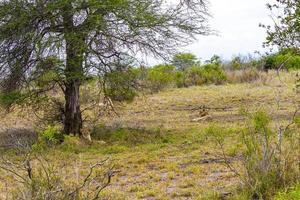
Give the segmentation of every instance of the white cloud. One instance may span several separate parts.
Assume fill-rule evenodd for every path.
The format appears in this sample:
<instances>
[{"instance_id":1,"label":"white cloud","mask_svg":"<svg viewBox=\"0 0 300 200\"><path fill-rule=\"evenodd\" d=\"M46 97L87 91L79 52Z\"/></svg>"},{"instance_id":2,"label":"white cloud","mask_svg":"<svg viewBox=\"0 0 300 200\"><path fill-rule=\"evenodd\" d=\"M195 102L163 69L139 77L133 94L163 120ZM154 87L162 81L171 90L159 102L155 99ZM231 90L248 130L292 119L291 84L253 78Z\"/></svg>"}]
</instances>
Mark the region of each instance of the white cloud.
<instances>
[{"instance_id":1,"label":"white cloud","mask_svg":"<svg viewBox=\"0 0 300 200\"><path fill-rule=\"evenodd\" d=\"M210 21L211 27L219 32L219 36L199 36L197 41L192 45L181 49L184 51L188 51L193 53L204 60L210 58L213 54L217 54L221 56L225 59L229 59L234 55L251 53L252 54L256 51L267 51L261 47L266 37L266 31L262 28L259 27L259 23L272 24L271 18L269 16L269 12L266 5L271 0L253 0L249 1L243 0L210 0L211 4L211 12L213 17Z\"/></svg>"},{"instance_id":2,"label":"white cloud","mask_svg":"<svg viewBox=\"0 0 300 200\"><path fill-rule=\"evenodd\" d=\"M257 51L262 53L269 50L262 47L262 45L266 38L266 30L259 27L260 23L268 25L272 25L272 21L270 16L270 12L267 8L266 3L275 3L275 0L209 0L210 4L210 11L213 16L209 21L211 28L218 31L220 35L202 36L198 36L196 41L191 45L184 47L178 50L185 52L190 52L194 54L203 61L207 60L215 54L220 56L226 60L230 59L234 56L242 54L242 55L253 54ZM148 55L145 60L147 64L156 64L162 62ZM168 0L174 2L179 0Z\"/></svg>"}]
</instances>

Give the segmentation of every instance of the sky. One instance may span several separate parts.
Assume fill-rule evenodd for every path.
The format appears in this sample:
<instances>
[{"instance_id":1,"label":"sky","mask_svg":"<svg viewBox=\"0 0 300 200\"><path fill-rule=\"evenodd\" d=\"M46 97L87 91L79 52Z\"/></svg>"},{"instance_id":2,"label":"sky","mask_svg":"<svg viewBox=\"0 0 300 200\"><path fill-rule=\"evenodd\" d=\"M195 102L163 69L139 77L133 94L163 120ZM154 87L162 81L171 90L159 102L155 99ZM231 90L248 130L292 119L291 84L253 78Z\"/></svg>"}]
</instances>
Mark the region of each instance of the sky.
<instances>
[{"instance_id":1,"label":"sky","mask_svg":"<svg viewBox=\"0 0 300 200\"><path fill-rule=\"evenodd\" d=\"M231 59L233 56L240 55L254 54L255 51L264 52L268 50L262 47L262 43L265 41L266 35L266 30L259 27L260 23L272 25L272 22L270 17L270 13L266 6L272 0L210 0L210 11L213 16L209 21L211 28L219 32L219 36L198 36L196 41L191 45L180 49L181 51L194 53L199 58L204 61L210 58L215 54L220 55L225 60Z\"/></svg>"}]
</instances>

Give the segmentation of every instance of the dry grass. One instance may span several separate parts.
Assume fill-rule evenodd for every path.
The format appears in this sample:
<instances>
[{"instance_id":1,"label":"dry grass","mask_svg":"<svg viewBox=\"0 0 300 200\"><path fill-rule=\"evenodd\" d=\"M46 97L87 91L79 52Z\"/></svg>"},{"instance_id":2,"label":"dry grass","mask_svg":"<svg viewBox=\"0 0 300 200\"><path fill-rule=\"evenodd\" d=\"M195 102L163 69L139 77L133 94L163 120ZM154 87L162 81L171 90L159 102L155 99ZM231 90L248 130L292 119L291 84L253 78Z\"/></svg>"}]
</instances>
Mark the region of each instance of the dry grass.
<instances>
[{"instance_id":1,"label":"dry grass","mask_svg":"<svg viewBox=\"0 0 300 200\"><path fill-rule=\"evenodd\" d=\"M241 107L245 107L249 109L256 109L260 107L264 107L272 112L275 106L277 108L277 101L280 100L281 108L275 115L280 118L287 118L292 111L299 101L294 89L295 77L291 74L283 74L279 79L274 72L270 72L269 77L269 81L262 85L254 83L233 84L229 84L221 86L213 86L193 87L182 89L175 89L149 96L141 96L134 102L118 109L121 117L109 117L102 120L107 124L120 124L124 126L139 127L161 127L166 129L177 130L196 128L201 128L204 124L208 124L212 121L226 123L238 122L242 120L239 111ZM207 109L212 118L209 122L195 123L191 119L197 118L200 113L202 108Z\"/></svg>"},{"instance_id":2,"label":"dry grass","mask_svg":"<svg viewBox=\"0 0 300 200\"><path fill-rule=\"evenodd\" d=\"M241 70L226 71L227 77L227 81L232 84L243 83L256 83L265 84L270 76L265 72L258 71L257 69L245 69Z\"/></svg>"},{"instance_id":3,"label":"dry grass","mask_svg":"<svg viewBox=\"0 0 300 200\"><path fill-rule=\"evenodd\" d=\"M238 162L239 151L238 130L243 124L243 118L239 111L242 107L252 111L264 107L271 115L274 120L281 122L287 121L294 110L295 105L299 105L299 97L295 91L295 77L293 73L285 73L278 77L275 72L270 72L266 81L262 84L256 82L237 84L230 84L219 86L209 86L175 89L148 96L140 96L134 102L124 105L115 105L120 117L112 116L107 116L100 119L101 123L110 127L139 130L141 134L150 134L159 130L159 137L150 140L147 136L143 141L134 142L127 138L131 134L121 129L114 135L115 141L97 142L90 146L81 143L72 138L68 139L64 145L47 152L54 162L65 162L71 169L77 162L84 168L94 162L110 156L120 172L114 177L111 187L102 194L109 199L218 199L217 194L233 191L239 184L237 178L229 171L221 160L221 153L214 144L205 138L205 129L214 122L229 129L234 133L226 143L226 152L233 157L232 162ZM0 126L13 126L15 120L18 126L22 121L16 114L9 118L0 120ZM35 124L30 121L22 124ZM202 118L205 110L207 117Z\"/></svg>"}]
</instances>

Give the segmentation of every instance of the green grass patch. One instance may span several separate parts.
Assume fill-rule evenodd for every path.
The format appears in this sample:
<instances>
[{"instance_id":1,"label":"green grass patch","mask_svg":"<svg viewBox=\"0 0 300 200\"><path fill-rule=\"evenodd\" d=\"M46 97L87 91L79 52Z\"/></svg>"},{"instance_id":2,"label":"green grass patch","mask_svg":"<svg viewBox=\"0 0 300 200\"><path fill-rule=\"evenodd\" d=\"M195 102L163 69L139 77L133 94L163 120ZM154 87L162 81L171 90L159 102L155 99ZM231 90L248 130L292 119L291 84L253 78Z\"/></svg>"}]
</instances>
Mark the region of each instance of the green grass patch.
<instances>
[{"instance_id":1,"label":"green grass patch","mask_svg":"<svg viewBox=\"0 0 300 200\"><path fill-rule=\"evenodd\" d=\"M278 193L274 198L274 200L299 200L300 198L300 185L294 185L296 186L292 187L285 191L281 192Z\"/></svg>"}]
</instances>

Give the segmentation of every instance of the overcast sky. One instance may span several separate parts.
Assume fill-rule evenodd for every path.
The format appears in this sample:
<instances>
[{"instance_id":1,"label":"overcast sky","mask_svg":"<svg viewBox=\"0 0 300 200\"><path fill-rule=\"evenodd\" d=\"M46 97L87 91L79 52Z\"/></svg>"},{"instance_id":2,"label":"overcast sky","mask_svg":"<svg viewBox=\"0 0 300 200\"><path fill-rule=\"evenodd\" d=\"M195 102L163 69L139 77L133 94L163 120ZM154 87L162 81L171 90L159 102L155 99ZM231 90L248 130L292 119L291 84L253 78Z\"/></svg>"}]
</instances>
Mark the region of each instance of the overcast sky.
<instances>
[{"instance_id":1,"label":"overcast sky","mask_svg":"<svg viewBox=\"0 0 300 200\"><path fill-rule=\"evenodd\" d=\"M262 44L265 40L266 34L264 29L259 27L259 23L272 24L266 5L272 0L210 0L210 9L213 16L210 20L211 27L219 32L219 36L199 36L197 41L194 44L184 48L183 51L185 51L193 53L202 60L206 60L215 54L219 55L224 59L229 59L235 55L242 54L244 55L249 53L252 54L256 51L265 51L267 50L262 48Z\"/></svg>"}]
</instances>

